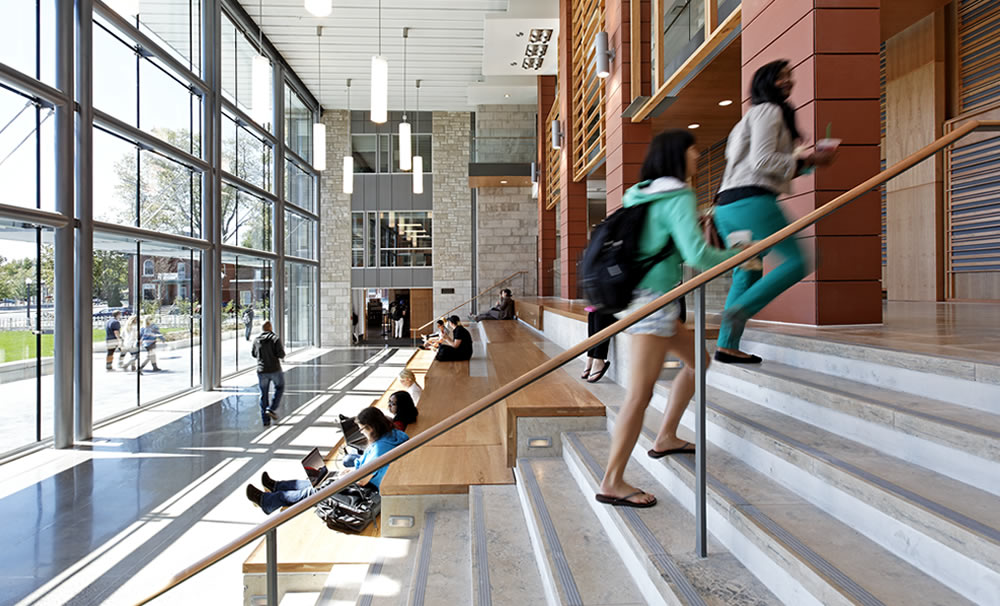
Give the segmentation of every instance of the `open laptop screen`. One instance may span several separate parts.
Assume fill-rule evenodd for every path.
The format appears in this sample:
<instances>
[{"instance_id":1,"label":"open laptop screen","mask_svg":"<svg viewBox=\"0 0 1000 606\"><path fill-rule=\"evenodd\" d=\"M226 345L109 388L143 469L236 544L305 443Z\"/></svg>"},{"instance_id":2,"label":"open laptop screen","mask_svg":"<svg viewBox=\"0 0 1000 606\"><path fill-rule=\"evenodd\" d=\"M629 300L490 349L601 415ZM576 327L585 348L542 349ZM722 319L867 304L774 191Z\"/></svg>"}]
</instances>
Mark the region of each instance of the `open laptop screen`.
<instances>
[{"instance_id":1,"label":"open laptop screen","mask_svg":"<svg viewBox=\"0 0 1000 606\"><path fill-rule=\"evenodd\" d=\"M319 485L328 475L328 471L323 458L317 448L313 448L301 461L303 467L309 480L314 487Z\"/></svg>"}]
</instances>

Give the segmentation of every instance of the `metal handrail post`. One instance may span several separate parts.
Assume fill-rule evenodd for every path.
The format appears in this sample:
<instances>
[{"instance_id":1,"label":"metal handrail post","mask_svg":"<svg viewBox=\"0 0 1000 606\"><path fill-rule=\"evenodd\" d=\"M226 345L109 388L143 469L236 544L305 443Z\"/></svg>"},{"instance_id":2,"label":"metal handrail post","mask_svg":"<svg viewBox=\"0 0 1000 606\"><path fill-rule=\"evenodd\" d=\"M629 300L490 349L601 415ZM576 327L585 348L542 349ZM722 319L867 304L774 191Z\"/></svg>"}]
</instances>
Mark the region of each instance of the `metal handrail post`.
<instances>
[{"instance_id":1,"label":"metal handrail post","mask_svg":"<svg viewBox=\"0 0 1000 606\"><path fill-rule=\"evenodd\" d=\"M705 286L701 285L694 293L695 339L695 394L696 412L695 435L695 468L696 490L695 501L697 533L696 540L696 548L699 557L707 557L707 550L706 465L706 383L707 361L705 353L706 331Z\"/></svg>"},{"instance_id":2,"label":"metal handrail post","mask_svg":"<svg viewBox=\"0 0 1000 606\"><path fill-rule=\"evenodd\" d=\"M276 542L277 528L273 528L266 533L266 582L267 606L278 606L277 567L277 546Z\"/></svg>"}]
</instances>

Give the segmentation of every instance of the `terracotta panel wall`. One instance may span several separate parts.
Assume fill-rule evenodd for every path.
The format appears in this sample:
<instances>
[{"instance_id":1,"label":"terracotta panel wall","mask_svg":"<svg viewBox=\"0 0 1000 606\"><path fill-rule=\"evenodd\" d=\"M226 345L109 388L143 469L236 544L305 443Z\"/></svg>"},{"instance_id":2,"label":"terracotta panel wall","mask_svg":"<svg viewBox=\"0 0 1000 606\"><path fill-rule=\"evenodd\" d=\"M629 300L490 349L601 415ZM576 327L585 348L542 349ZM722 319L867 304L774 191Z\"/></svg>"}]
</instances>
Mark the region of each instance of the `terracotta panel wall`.
<instances>
[{"instance_id":1,"label":"terracotta panel wall","mask_svg":"<svg viewBox=\"0 0 1000 606\"><path fill-rule=\"evenodd\" d=\"M554 296L553 281L553 263L556 257L556 209L546 210L548 202L545 175L547 175L547 156L545 132L551 126L545 122L555 98L556 88L556 76L539 76L537 80L538 117L537 134L538 149L536 163L536 173L538 177L538 232L537 261L538 291L539 296Z\"/></svg>"},{"instance_id":2,"label":"terracotta panel wall","mask_svg":"<svg viewBox=\"0 0 1000 606\"><path fill-rule=\"evenodd\" d=\"M644 92L649 95L651 69L649 36L650 24L650 1L642 0L642 29L645 39L635 42L641 44L643 82L632 82L631 75L631 11L630 0L605 0L605 21L609 39L609 48L615 49L615 59L611 66L610 76L605 80L606 137L605 142L607 199L606 204L608 214L621 207L623 192L638 181L641 167L652 133L651 121L632 123L630 119L620 116L631 103L633 97Z\"/></svg>"},{"instance_id":3,"label":"terracotta panel wall","mask_svg":"<svg viewBox=\"0 0 1000 606\"><path fill-rule=\"evenodd\" d=\"M743 6L742 57L742 84L744 108L749 106L749 85L755 70L775 59L789 59L796 85L790 101L796 109L797 121L807 147L825 135L826 125L832 123L834 137L844 140L836 164L795 180L792 193L781 201L789 220L802 216L880 171L879 93L879 0L744 0ZM855 201L852 205L799 236L800 243L816 270L766 308L758 317L767 320L813 324L877 323L881 321L880 246L880 209L877 193Z\"/></svg>"},{"instance_id":4,"label":"terracotta panel wall","mask_svg":"<svg viewBox=\"0 0 1000 606\"><path fill-rule=\"evenodd\" d=\"M587 243L588 234L586 182L574 182L571 152L573 138L572 103L571 78L563 77L559 79L560 112L563 131L563 143L560 155L560 185L561 191L559 207L559 261L560 267L559 296L566 298L578 298L577 263ZM559 62L559 74L571 74L572 30L572 0L559 0L560 29L558 46Z\"/></svg>"},{"instance_id":5,"label":"terracotta panel wall","mask_svg":"<svg viewBox=\"0 0 1000 606\"><path fill-rule=\"evenodd\" d=\"M886 282L887 298L897 300L937 301L944 297L943 167L940 154L933 160L925 161L887 184L886 215L886 243L887 249ZM945 18L943 8L886 41L886 165L898 162L941 136L941 125L945 118Z\"/></svg>"}]
</instances>

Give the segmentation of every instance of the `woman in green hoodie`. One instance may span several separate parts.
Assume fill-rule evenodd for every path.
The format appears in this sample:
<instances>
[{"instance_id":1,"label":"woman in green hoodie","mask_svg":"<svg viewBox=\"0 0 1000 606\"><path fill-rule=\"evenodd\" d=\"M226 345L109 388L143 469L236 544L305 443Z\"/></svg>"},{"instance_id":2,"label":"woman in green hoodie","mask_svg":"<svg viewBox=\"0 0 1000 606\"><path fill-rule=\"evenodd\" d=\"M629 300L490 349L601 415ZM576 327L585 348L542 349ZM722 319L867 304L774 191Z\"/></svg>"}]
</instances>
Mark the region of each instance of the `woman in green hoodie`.
<instances>
[{"instance_id":1,"label":"woman in green hoodie","mask_svg":"<svg viewBox=\"0 0 1000 606\"><path fill-rule=\"evenodd\" d=\"M738 253L740 249L719 250L707 245L699 228L696 195L686 183L687 177L696 171L698 155L690 132L677 130L658 134L651 143L641 171L641 182L626 191L622 203L626 207L648 204L646 224L639 238L639 252L644 257L656 255L670 238L674 242L674 252L647 272L634 292L630 307L618 315L623 317L674 288L682 279L681 262L701 270L717 265ZM668 352L685 363L673 381L664 420L649 456L655 458L676 454L694 452L694 446L678 437L676 432L680 419L694 392L695 345L693 332L682 324L679 318L679 303L675 301L629 328L631 372L626 400L621 409L615 429L607 468L596 498L599 502L620 506L649 507L656 504L655 497L627 484L624 479L625 467L641 430L644 415Z\"/></svg>"}]
</instances>

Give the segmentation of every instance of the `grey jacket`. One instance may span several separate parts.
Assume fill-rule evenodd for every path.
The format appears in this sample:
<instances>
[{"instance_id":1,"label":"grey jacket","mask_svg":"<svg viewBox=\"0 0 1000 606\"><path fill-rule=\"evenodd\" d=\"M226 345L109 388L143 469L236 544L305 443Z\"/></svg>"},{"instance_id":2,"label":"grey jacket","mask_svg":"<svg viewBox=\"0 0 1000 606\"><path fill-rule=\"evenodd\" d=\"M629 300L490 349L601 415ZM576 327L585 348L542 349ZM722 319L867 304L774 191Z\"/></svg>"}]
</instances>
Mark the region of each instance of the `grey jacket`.
<instances>
[{"instance_id":1,"label":"grey jacket","mask_svg":"<svg viewBox=\"0 0 1000 606\"><path fill-rule=\"evenodd\" d=\"M794 154L795 145L790 132L783 120L780 106L772 103L763 103L751 107L730 133L726 148L726 166L720 191L749 186L762 187L778 193L789 193L791 180L797 176L797 160Z\"/></svg>"}]
</instances>

